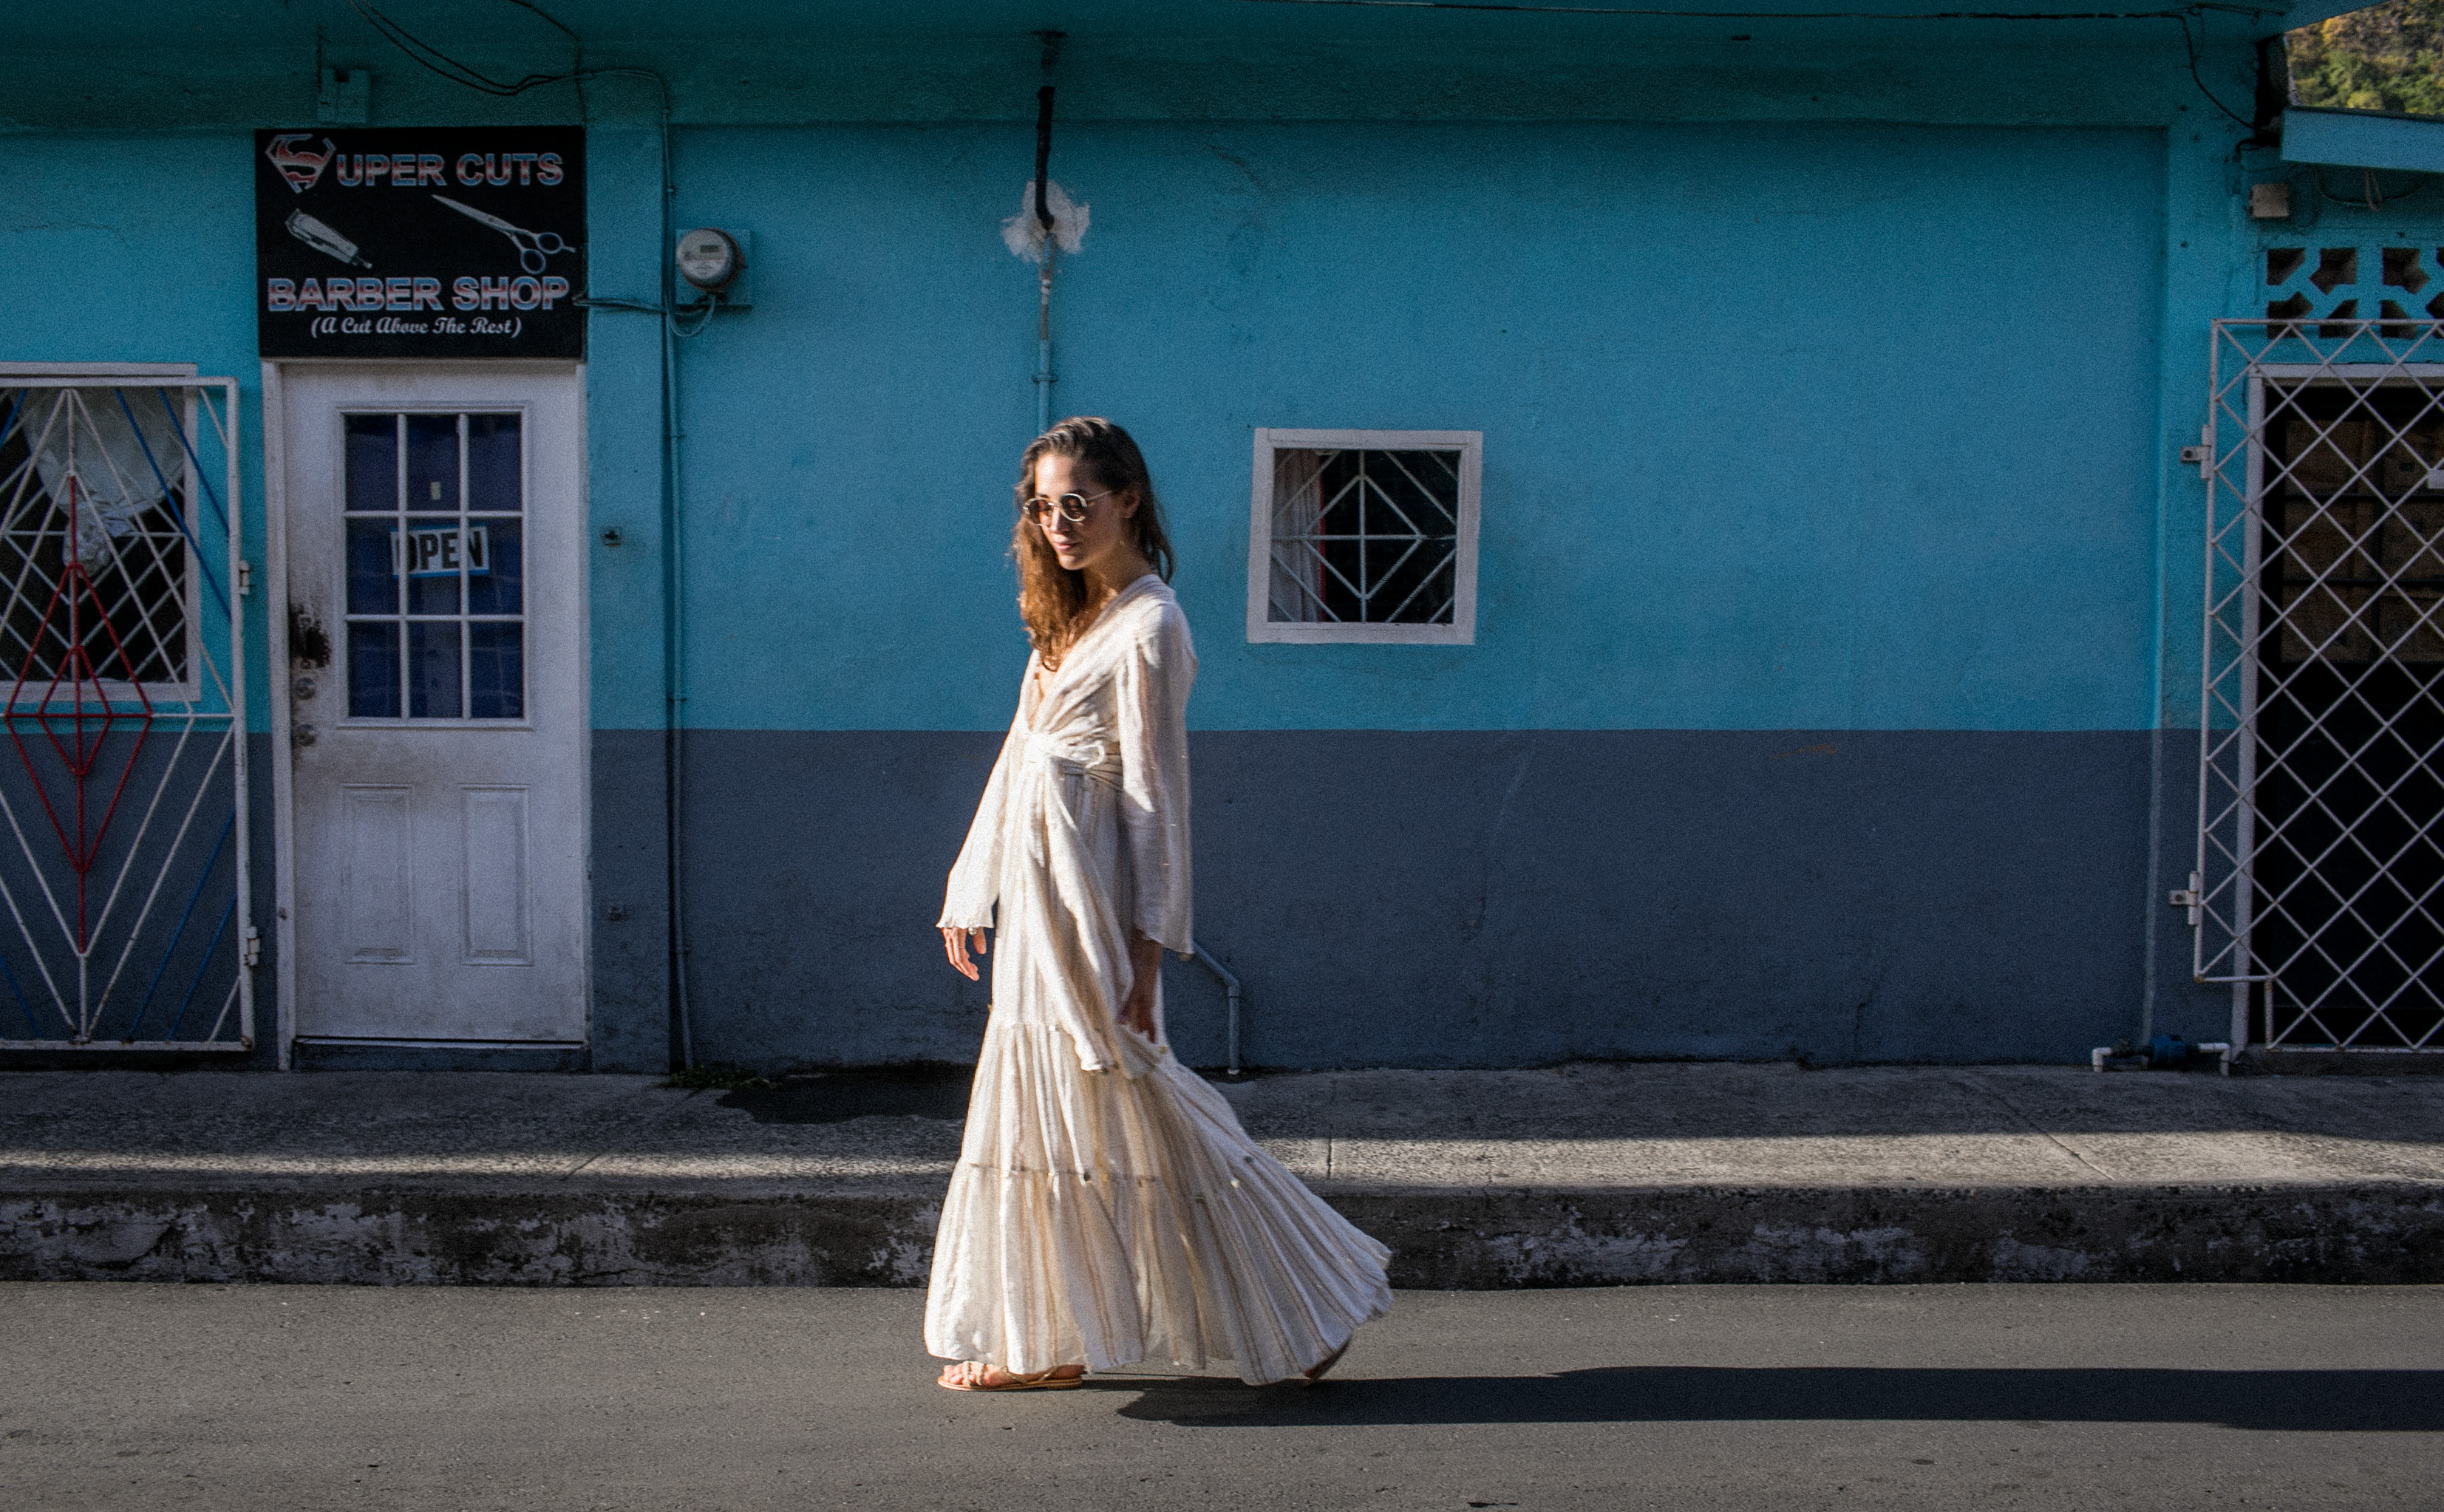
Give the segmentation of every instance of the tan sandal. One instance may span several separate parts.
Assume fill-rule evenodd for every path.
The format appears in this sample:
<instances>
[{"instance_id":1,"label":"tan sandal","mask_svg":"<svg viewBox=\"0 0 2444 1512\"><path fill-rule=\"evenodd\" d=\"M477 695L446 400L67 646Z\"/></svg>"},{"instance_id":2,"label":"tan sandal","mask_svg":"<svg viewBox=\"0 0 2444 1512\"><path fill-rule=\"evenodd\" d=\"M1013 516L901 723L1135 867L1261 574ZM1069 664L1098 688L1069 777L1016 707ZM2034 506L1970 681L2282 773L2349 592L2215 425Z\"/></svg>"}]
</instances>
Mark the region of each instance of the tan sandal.
<instances>
[{"instance_id":1,"label":"tan sandal","mask_svg":"<svg viewBox=\"0 0 2444 1512\"><path fill-rule=\"evenodd\" d=\"M1075 1389L1083 1385L1084 1374L1083 1370L1077 1375L1056 1376L1049 1371L1029 1375L1021 1375L1004 1372L1005 1382L990 1383L980 1379L972 1383L956 1383L937 1377L936 1384L946 1390L972 1392L998 1392ZM983 1369L988 1373L1000 1369L987 1365Z\"/></svg>"}]
</instances>

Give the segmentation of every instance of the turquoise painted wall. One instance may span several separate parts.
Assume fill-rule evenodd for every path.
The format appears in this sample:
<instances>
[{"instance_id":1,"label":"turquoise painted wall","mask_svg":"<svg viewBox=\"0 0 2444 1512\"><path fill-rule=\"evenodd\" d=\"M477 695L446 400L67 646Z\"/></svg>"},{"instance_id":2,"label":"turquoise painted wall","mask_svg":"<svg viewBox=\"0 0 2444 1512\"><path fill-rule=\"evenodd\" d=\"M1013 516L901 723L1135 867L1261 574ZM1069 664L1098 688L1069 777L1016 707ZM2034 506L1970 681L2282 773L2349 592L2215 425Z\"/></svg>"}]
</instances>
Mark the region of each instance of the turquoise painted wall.
<instances>
[{"instance_id":1,"label":"turquoise painted wall","mask_svg":"<svg viewBox=\"0 0 2444 1512\"><path fill-rule=\"evenodd\" d=\"M644 0L567 8L594 68L650 66L668 82L677 215L757 233L757 307L685 344L690 682L699 729L800 732L888 838L832 857L844 894L805 902L770 873L843 843L827 830L696 850L753 928L847 918L912 871L907 790L964 808L965 742L1006 720L1020 645L1001 546L1009 462L1032 424L1032 271L995 234L1028 171L1037 43L1045 26L1069 31L1054 173L1095 208L1087 249L1063 266L1060 359L1064 410L1099 410L1131 422L1157 462L1183 553L1182 588L1206 653L1195 717L1218 750L1272 750L1290 773L1338 728L1517 731L1437 738L1436 748L1532 747L1539 729L2155 729L2157 766L2144 796L2121 736L1933 739L1957 754L1889 787L1794 797L1791 812L1833 826L1796 864L1776 821L1745 851L1710 830L1698 847L1724 876L1670 905L1746 921L1757 876L1887 856L1860 895L1874 908L1802 929L1809 889L1773 907L1792 953L1758 980L1819 998L1826 960L1880 983L1884 950L1920 949L1928 1025L1956 1025L1957 949L1929 942L2002 938L2022 903L1924 933L1946 900L2000 884L1940 868L1969 826L1878 853L1866 837L1948 783L1961 815L2052 780L2082 790L2003 835L2088 857L2061 897L2110 897L2112 928L2003 951L1989 1003L2060 999L2065 962L2099 954L2088 1009L2114 1015L2143 915L2157 1023L2190 1027L2185 934L2156 903L2178 877L2188 796L2178 729L2196 719L2197 521L2204 489L2173 459L2202 415L2206 323L2255 311L2268 239L2444 242L2444 221L2420 200L2370 214L2324 205L2323 226L2267 230L2248 221L2242 193L2263 163L2201 94L2171 23L1742 22L1249 5L1236 0L941 0L879 13L850 0L708 0L670 35L669 10ZM232 0L211 8L139 1L21 17L0 102L0 359L192 360L246 381L250 553L261 557L247 200L251 127L313 120L317 50L372 69L376 125L583 120L591 127L590 262L597 294L654 299L662 275L663 95L635 76L491 99L411 65L343 5ZM1261 424L1480 428L1488 433L1479 644L1466 649L1249 648L1242 640L1249 427ZM602 943L598 1013L631 1016L647 1064L660 1031L658 728L663 716L659 341L651 316L600 313L588 367L599 857L638 934ZM410 19L495 74L564 70L568 39L498 0L425 0ZM2198 17L2197 75L2224 102L2250 97L2252 33L2278 24L2218 12ZM1454 758L1417 785L1453 811L1418 828L1502 848L1504 796L1483 834L1453 816L1502 776ZM1691 757L1681 805L1753 817L1747 798L1701 789L1717 756ZM1540 936L1482 950L1490 979L1558 955ZM1747 984L1682 984L1688 1001L1745 1024ZM700 827L750 813L770 771L748 763L737 803L704 802ZM881 1007L928 999L929 988L861 963ZM1276 834L1311 839L1331 815L1285 809ZM2110 755L2065 780L2064 750L2098 742ZM1242 938L1272 874L1243 876ZM779 978L782 1010L834 976ZM2063 814L2085 801L2095 823L2074 848ZM1605 1005L1651 974L1596 984Z\"/></svg>"},{"instance_id":2,"label":"turquoise painted wall","mask_svg":"<svg viewBox=\"0 0 2444 1512\"><path fill-rule=\"evenodd\" d=\"M239 383L243 553L258 565L265 561L260 377L252 307L243 300L253 275L252 233L243 168L252 145L245 133L213 133L168 137L90 133L0 136L0 360L195 363L204 377L234 378ZM245 603L250 727L268 728L263 660L265 595L259 591ZM207 456L213 489L221 487L219 452Z\"/></svg>"},{"instance_id":3,"label":"turquoise painted wall","mask_svg":"<svg viewBox=\"0 0 2444 1512\"><path fill-rule=\"evenodd\" d=\"M2028 31L1788 22L1738 44L1711 25L1197 4L1056 6L1041 15L982 0L886 19L841 9L713 7L681 41L635 5L587 9L590 65L653 65L673 83L679 213L759 230L759 306L685 348L694 602L755 612L694 624L692 722L706 728L985 728L1000 723L1017 654L997 544L1009 453L1029 428L1030 280L992 234L1026 173L1034 25L1069 27L1056 172L1099 215L1061 290L1063 408L1114 412L1144 431L1171 493L1208 668L1197 718L1211 728L1755 726L2124 728L2194 722L2195 486L2169 458L2194 433L2207 318L2250 308L2257 234L2238 211L2234 132L2195 91L2168 26L2106 23ZM650 297L658 284L656 88L622 76L493 101L422 73L353 19L260 4L213 11L143 5L16 37L31 65L0 109L0 355L194 360L248 380L250 438L258 436L246 284L245 128L310 119L317 26L327 60L375 68L376 123L588 119L595 145L592 242L598 292ZM1248 426L1296 422L1469 426L1489 433L1483 635L1465 650L1248 647L1240 641ZM658 404L651 319L606 312L594 322L589 461L596 526L621 525L629 545L595 553L595 709L606 728L661 721ZM566 67L565 41L520 11L474 3L429 7L428 30L502 74ZM894 503L921 575L840 569L874 548L849 510L818 519L812 502L847 489ZM2201 76L2229 101L2247 98L2246 28L2211 19ZM250 440L249 511L260 531L260 449Z\"/></svg>"},{"instance_id":4,"label":"turquoise painted wall","mask_svg":"<svg viewBox=\"0 0 2444 1512\"><path fill-rule=\"evenodd\" d=\"M2133 728L2149 723L2163 149L2155 132L1886 127L1084 125L1063 132L1057 176L1094 209L1085 251L1062 263L1056 304L1060 410L1112 415L1136 431L1157 470L1204 664L1194 718L1209 728ZM696 629L691 723L709 728L961 728L1001 724L1021 657L1004 562L1011 459L1031 432L1035 279L997 238L1025 178L1024 141L1004 129L939 128L688 132L679 150L682 218L751 225L759 251L756 305L685 346L692 599L713 608ZM1472 648L1250 647L1243 642L1250 426L1483 430L1486 439L1478 642Z\"/></svg>"}]
</instances>

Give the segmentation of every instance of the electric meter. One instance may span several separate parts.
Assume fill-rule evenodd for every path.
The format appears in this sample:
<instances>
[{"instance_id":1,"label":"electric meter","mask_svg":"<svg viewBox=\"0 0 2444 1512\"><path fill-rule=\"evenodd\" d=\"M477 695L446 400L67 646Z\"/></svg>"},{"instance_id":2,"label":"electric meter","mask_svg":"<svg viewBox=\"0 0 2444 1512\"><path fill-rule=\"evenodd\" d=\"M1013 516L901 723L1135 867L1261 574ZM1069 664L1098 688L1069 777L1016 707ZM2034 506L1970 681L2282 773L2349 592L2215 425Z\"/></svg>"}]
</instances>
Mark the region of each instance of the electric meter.
<instances>
[{"instance_id":1,"label":"electric meter","mask_svg":"<svg viewBox=\"0 0 2444 1512\"><path fill-rule=\"evenodd\" d=\"M737 241L728 232L719 229L702 228L688 230L678 238L676 256L678 272L692 286L708 291L719 291L731 286L744 269L745 260Z\"/></svg>"}]
</instances>

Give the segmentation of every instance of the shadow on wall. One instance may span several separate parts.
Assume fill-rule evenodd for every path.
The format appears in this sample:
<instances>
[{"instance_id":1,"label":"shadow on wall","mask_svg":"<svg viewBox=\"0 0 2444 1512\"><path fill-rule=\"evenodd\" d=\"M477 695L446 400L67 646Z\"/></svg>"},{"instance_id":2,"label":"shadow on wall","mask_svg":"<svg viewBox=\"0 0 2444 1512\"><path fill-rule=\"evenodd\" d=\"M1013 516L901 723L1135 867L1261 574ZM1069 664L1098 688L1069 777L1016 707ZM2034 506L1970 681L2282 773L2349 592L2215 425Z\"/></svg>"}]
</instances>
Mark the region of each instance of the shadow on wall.
<instances>
[{"instance_id":1,"label":"shadow on wall","mask_svg":"<svg viewBox=\"0 0 2444 1512\"><path fill-rule=\"evenodd\" d=\"M1140 1383L1113 1376L1089 1378L1088 1390L1142 1392L1119 1416L1197 1427L1378 1426L1620 1422L2011 1422L2179 1424L2275 1431L2432 1432L2444 1429L2444 1370L2288 1371L1624 1367L1562 1373L1554 1375L1334 1380L1327 1391L1252 1392L1234 1379L1187 1378Z\"/></svg>"}]
</instances>

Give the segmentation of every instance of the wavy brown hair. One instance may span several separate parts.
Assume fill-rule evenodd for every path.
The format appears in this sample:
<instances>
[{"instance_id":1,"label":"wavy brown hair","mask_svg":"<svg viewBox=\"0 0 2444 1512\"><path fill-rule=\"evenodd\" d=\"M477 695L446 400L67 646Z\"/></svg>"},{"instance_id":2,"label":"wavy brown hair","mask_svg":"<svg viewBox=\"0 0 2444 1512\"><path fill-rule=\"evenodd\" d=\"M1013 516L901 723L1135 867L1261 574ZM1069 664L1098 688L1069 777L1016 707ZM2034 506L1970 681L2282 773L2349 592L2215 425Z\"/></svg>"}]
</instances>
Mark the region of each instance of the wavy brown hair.
<instances>
[{"instance_id":1,"label":"wavy brown hair","mask_svg":"<svg viewBox=\"0 0 2444 1512\"><path fill-rule=\"evenodd\" d=\"M1036 464L1047 454L1070 458L1091 476L1097 490L1135 491L1139 506L1130 519L1137 548L1167 583L1175 562L1151 477L1139 449L1125 430L1104 417L1076 416L1063 420L1035 439L1024 452L1014 495L1020 508L1010 548L1020 580L1019 607L1031 642L1046 668L1055 668L1081 632L1087 604L1083 573L1063 567L1040 527L1027 518L1023 506L1033 493Z\"/></svg>"}]
</instances>

